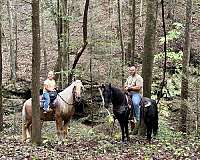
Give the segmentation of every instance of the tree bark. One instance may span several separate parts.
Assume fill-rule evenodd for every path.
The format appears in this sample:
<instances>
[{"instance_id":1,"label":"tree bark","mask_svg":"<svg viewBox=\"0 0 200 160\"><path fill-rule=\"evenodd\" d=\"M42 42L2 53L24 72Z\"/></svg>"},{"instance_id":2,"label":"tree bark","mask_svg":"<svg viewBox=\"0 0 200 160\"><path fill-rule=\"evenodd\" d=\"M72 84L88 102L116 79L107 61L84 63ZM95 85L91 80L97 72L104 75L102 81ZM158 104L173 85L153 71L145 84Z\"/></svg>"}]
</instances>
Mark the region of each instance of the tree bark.
<instances>
[{"instance_id":1,"label":"tree bark","mask_svg":"<svg viewBox=\"0 0 200 160\"><path fill-rule=\"evenodd\" d=\"M190 28L191 18L192 4L192 0L187 0L186 7L186 19L185 36L184 49L183 54L182 71L182 75L181 92L181 99L182 101L181 106L182 104L181 108L180 113L181 111L180 129L180 131L185 132L187 131L187 124L186 126L187 118L187 109L188 91L188 69L189 65L190 51Z\"/></svg>"},{"instance_id":2,"label":"tree bark","mask_svg":"<svg viewBox=\"0 0 200 160\"><path fill-rule=\"evenodd\" d=\"M63 43L64 50L63 48L63 64L62 62L63 66L62 67L64 72L63 75L64 76L63 79L65 83L63 84L65 88L67 86L68 82L68 78L69 62L69 22L68 18L69 14L68 4L68 0L62 0L63 8L63 14L64 18L63 23L63 28L64 32L63 41L64 45Z\"/></svg>"},{"instance_id":3,"label":"tree bark","mask_svg":"<svg viewBox=\"0 0 200 160\"><path fill-rule=\"evenodd\" d=\"M42 6L41 7L41 13L42 11L41 20L41 32L42 36L41 34L42 38L41 36L42 42L42 47L44 62L44 70L46 73L45 72L45 77L46 77L48 72L47 71L47 58L46 47L45 43L46 45L46 38L45 40L46 35L45 37L45 31L44 26L45 22L44 15L45 17L44 12L44 8L45 6L44 1L41 1Z\"/></svg>"},{"instance_id":4,"label":"tree bark","mask_svg":"<svg viewBox=\"0 0 200 160\"><path fill-rule=\"evenodd\" d=\"M122 69L121 67L122 73L122 87L123 87L125 82L124 81L124 73L125 59L124 49L123 38L122 32L121 19L121 6L120 2L121 4L120 0L117 1L118 5L118 26L120 43L121 51L121 61Z\"/></svg>"},{"instance_id":5,"label":"tree bark","mask_svg":"<svg viewBox=\"0 0 200 160\"><path fill-rule=\"evenodd\" d=\"M1 20L2 12L1 14L2 10L1 11L2 7L2 1L0 0L0 131L4 130L3 129L3 112L2 97L2 24L1 26L2 22L2 18Z\"/></svg>"},{"instance_id":6,"label":"tree bark","mask_svg":"<svg viewBox=\"0 0 200 160\"><path fill-rule=\"evenodd\" d=\"M41 131L40 112L40 102L39 98L40 86L40 32L39 13L39 0L32 0L32 34L33 38L32 52L32 143L39 145L41 144Z\"/></svg>"},{"instance_id":7,"label":"tree bark","mask_svg":"<svg viewBox=\"0 0 200 160\"><path fill-rule=\"evenodd\" d=\"M143 94L144 94L145 97L147 97L151 98L151 94L152 76L153 63L154 55L155 38L156 32L156 22L157 16L158 4L157 0L147 0L147 5L146 24L145 31L144 46L143 63L142 72L142 76L144 80L143 84L144 90Z\"/></svg>"},{"instance_id":8,"label":"tree bark","mask_svg":"<svg viewBox=\"0 0 200 160\"><path fill-rule=\"evenodd\" d=\"M143 25L143 19L142 15L143 9L143 0L140 0L140 10L139 14L140 18L140 27L144 26Z\"/></svg>"},{"instance_id":9,"label":"tree bark","mask_svg":"<svg viewBox=\"0 0 200 160\"><path fill-rule=\"evenodd\" d=\"M128 53L126 59L129 63L130 65L134 65L135 49L135 17L136 19L135 14L135 0L129 0L129 38L128 49Z\"/></svg>"},{"instance_id":10,"label":"tree bark","mask_svg":"<svg viewBox=\"0 0 200 160\"><path fill-rule=\"evenodd\" d=\"M132 37L131 40L132 41L131 46L131 65L134 65L135 61L134 59L135 55L135 18L136 20L135 12L135 8L136 10L135 5L135 0L132 0L132 21L131 19L132 23L131 36Z\"/></svg>"},{"instance_id":11,"label":"tree bark","mask_svg":"<svg viewBox=\"0 0 200 160\"><path fill-rule=\"evenodd\" d=\"M14 50L14 46L13 39L14 41L13 34L13 18L12 13L13 15L13 11L12 7L13 8L10 0L7 0L7 7L9 18L9 31L10 35L9 33L10 43L10 64L11 76L11 80L16 81L16 62L15 64L16 56Z\"/></svg>"},{"instance_id":12,"label":"tree bark","mask_svg":"<svg viewBox=\"0 0 200 160\"><path fill-rule=\"evenodd\" d=\"M61 6L60 8L61 3L60 5L60 0L57 0L57 39L58 43L57 41L58 47L58 56L56 64L54 69L56 73L57 72L60 73L62 66L62 60L63 54L62 50L63 51L61 43L63 31L62 19ZM60 74L56 74L55 76L55 80L57 80L60 76Z\"/></svg>"}]
</instances>

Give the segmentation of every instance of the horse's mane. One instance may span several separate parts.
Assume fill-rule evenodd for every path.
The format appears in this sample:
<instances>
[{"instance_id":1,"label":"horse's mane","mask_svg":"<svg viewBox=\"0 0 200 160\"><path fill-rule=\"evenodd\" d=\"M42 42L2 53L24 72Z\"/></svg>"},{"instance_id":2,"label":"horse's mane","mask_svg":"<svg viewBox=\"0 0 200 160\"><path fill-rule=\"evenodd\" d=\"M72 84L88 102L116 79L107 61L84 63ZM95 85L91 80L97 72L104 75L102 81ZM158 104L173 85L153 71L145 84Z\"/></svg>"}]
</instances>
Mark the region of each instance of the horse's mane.
<instances>
[{"instance_id":1,"label":"horse's mane","mask_svg":"<svg viewBox=\"0 0 200 160\"><path fill-rule=\"evenodd\" d=\"M72 95L72 91L74 87L75 86L80 83L81 86L82 84L83 83L79 80L77 80L73 82L72 81L71 85L70 85L58 94L63 98L66 99Z\"/></svg>"},{"instance_id":2,"label":"horse's mane","mask_svg":"<svg viewBox=\"0 0 200 160\"><path fill-rule=\"evenodd\" d=\"M125 96L124 92L120 89L116 87L112 86L111 87L113 99L113 103L117 105L120 104L118 105L122 104L123 101L124 101L125 104L127 102L125 101L124 100L125 100Z\"/></svg>"}]
</instances>

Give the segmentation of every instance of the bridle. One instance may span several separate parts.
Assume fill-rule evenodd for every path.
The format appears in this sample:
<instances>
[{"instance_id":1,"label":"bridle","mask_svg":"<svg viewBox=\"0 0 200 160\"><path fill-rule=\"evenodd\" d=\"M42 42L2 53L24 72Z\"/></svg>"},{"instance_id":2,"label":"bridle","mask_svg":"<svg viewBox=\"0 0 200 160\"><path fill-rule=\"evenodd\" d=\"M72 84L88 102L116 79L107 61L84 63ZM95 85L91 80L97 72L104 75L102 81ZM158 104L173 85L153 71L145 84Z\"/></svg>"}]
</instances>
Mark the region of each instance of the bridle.
<instances>
[{"instance_id":1,"label":"bridle","mask_svg":"<svg viewBox=\"0 0 200 160\"><path fill-rule=\"evenodd\" d=\"M80 102L81 101L77 102L76 100L77 98L76 94L77 95L75 90L77 89L75 89L76 87L75 85L72 91L73 99L73 103L70 103L65 100L59 93L57 94L66 104L71 105L79 104Z\"/></svg>"}]
</instances>

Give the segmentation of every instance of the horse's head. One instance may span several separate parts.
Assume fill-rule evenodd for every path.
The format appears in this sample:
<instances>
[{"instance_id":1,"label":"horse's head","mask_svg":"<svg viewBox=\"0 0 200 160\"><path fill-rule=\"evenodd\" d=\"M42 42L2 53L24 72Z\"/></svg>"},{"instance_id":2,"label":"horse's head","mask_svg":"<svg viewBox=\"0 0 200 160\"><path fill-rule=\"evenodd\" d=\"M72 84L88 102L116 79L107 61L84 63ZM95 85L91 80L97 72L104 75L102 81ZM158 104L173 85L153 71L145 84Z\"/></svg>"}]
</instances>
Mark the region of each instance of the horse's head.
<instances>
[{"instance_id":1,"label":"horse's head","mask_svg":"<svg viewBox=\"0 0 200 160\"><path fill-rule=\"evenodd\" d=\"M101 86L102 90L102 93L104 101L105 107L108 108L110 103L111 103L112 94L111 85L110 83L109 85L105 84L107 85L103 85Z\"/></svg>"},{"instance_id":2,"label":"horse's head","mask_svg":"<svg viewBox=\"0 0 200 160\"><path fill-rule=\"evenodd\" d=\"M79 80L74 81L76 82L72 82L74 83L73 94L75 102L79 102L78 103L81 101L81 94L83 87L82 82Z\"/></svg>"}]
</instances>

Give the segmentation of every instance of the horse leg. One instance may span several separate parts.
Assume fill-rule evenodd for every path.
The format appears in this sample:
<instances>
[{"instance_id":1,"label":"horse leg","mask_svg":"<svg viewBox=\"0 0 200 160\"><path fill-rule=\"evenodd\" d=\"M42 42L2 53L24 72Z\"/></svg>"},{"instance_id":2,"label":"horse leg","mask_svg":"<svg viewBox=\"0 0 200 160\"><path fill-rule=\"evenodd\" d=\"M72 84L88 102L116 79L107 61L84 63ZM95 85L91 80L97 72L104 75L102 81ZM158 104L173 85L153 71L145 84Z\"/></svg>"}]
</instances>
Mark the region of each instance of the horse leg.
<instances>
[{"instance_id":1,"label":"horse leg","mask_svg":"<svg viewBox=\"0 0 200 160\"><path fill-rule=\"evenodd\" d=\"M56 114L56 121L57 135L60 139L62 135L62 118L60 114Z\"/></svg>"},{"instance_id":2,"label":"horse leg","mask_svg":"<svg viewBox=\"0 0 200 160\"><path fill-rule=\"evenodd\" d=\"M123 119L120 117L118 120L119 122L122 134L122 141L123 143L125 138L124 133L124 126Z\"/></svg>"},{"instance_id":3,"label":"horse leg","mask_svg":"<svg viewBox=\"0 0 200 160\"><path fill-rule=\"evenodd\" d=\"M63 131L63 136L65 139L68 133L68 128L70 120L68 119L69 120L64 120Z\"/></svg>"},{"instance_id":4,"label":"horse leg","mask_svg":"<svg viewBox=\"0 0 200 160\"><path fill-rule=\"evenodd\" d=\"M27 135L27 139L31 139L32 127L32 123L30 121L27 125L26 133Z\"/></svg>"},{"instance_id":5,"label":"horse leg","mask_svg":"<svg viewBox=\"0 0 200 160\"><path fill-rule=\"evenodd\" d=\"M152 124L150 120L146 125L147 127L147 139L150 144L152 132Z\"/></svg>"},{"instance_id":6,"label":"horse leg","mask_svg":"<svg viewBox=\"0 0 200 160\"><path fill-rule=\"evenodd\" d=\"M27 138L26 129L27 131L27 125L26 114L26 110L25 103L22 110L22 141L24 142Z\"/></svg>"},{"instance_id":7,"label":"horse leg","mask_svg":"<svg viewBox=\"0 0 200 160\"><path fill-rule=\"evenodd\" d=\"M128 119L127 119L124 124L125 128L125 130L127 141L131 140L130 139L129 137L128 124Z\"/></svg>"},{"instance_id":8,"label":"horse leg","mask_svg":"<svg viewBox=\"0 0 200 160\"><path fill-rule=\"evenodd\" d=\"M127 120L129 120L129 116L130 112L128 109L125 113L124 121L125 123L124 122L126 136L128 142L130 140L129 135L128 125L129 121Z\"/></svg>"},{"instance_id":9,"label":"horse leg","mask_svg":"<svg viewBox=\"0 0 200 160\"><path fill-rule=\"evenodd\" d=\"M25 122L26 121L22 119L22 141L24 142L27 138L26 129L27 131L27 126Z\"/></svg>"}]
</instances>

